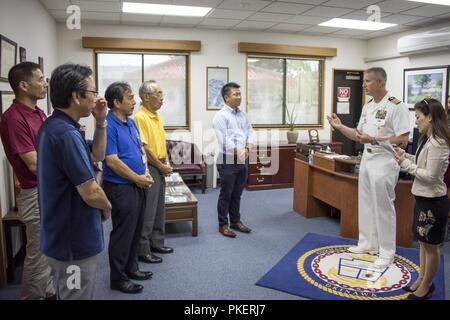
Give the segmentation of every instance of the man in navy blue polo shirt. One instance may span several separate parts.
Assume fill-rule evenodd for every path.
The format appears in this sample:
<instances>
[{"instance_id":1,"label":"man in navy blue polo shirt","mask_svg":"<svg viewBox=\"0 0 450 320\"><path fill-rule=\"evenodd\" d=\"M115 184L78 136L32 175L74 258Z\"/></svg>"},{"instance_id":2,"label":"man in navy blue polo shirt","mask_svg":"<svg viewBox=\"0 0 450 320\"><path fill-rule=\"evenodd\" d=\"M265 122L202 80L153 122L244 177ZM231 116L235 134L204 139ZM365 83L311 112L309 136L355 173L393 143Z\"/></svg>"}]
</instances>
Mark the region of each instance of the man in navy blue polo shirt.
<instances>
[{"instance_id":1,"label":"man in navy blue polo shirt","mask_svg":"<svg viewBox=\"0 0 450 320\"><path fill-rule=\"evenodd\" d=\"M113 226L110 236L109 249L109 260L111 272L110 277L110 288L126 293L138 293L143 290L143 286L132 282L130 279L139 280L151 279L152 273L138 270L138 251L140 238L142 230L148 188L152 185L153 179L146 170L146 159L139 133L134 121L129 117L133 113L135 102L133 93L129 84L124 82L115 82L108 86L105 95L110 111L107 117L108 122L106 156L104 163L103 187L112 205L112 210L111 214Z\"/></svg>"},{"instance_id":2,"label":"man in navy blue polo shirt","mask_svg":"<svg viewBox=\"0 0 450 320\"><path fill-rule=\"evenodd\" d=\"M100 161L104 159L106 140L106 101L102 98L98 98L92 71L89 67L72 64L65 64L58 67L53 71L50 82L52 104L55 110L40 129L37 140L37 170L39 197L39 203L41 210L41 250L48 258L55 280L58 299L93 299L96 270L96 257L104 248L102 221L109 218L111 205L102 189L96 182L93 167L93 161ZM91 150L80 132L79 120L92 114L97 123Z\"/></svg>"}]
</instances>

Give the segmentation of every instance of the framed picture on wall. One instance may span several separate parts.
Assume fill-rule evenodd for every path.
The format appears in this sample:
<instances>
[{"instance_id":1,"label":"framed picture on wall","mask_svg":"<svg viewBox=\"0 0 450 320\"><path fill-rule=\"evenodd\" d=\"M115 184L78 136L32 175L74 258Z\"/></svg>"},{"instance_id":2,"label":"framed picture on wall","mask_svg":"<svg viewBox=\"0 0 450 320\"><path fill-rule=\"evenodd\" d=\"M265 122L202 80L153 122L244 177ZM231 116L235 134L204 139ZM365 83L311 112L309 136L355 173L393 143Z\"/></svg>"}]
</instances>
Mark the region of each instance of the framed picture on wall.
<instances>
[{"instance_id":1,"label":"framed picture on wall","mask_svg":"<svg viewBox=\"0 0 450 320\"><path fill-rule=\"evenodd\" d=\"M24 47L20 47L19 50L19 60L20 64L21 62L25 62L26 60L26 49Z\"/></svg>"},{"instance_id":2,"label":"framed picture on wall","mask_svg":"<svg viewBox=\"0 0 450 320\"><path fill-rule=\"evenodd\" d=\"M404 101L411 110L413 110L415 104L425 98L433 98L439 100L445 107L448 93L448 78L449 66L438 66L436 67L419 68L409 69L404 69Z\"/></svg>"},{"instance_id":3,"label":"framed picture on wall","mask_svg":"<svg viewBox=\"0 0 450 320\"><path fill-rule=\"evenodd\" d=\"M48 78L46 78L47 86L47 96L46 94L47 102L47 116L50 116L53 110L52 108L50 96L50 84L49 86L50 79Z\"/></svg>"},{"instance_id":4,"label":"framed picture on wall","mask_svg":"<svg viewBox=\"0 0 450 320\"><path fill-rule=\"evenodd\" d=\"M8 73L11 68L17 63L17 43L1 35L0 36L0 81L8 82Z\"/></svg>"},{"instance_id":5,"label":"framed picture on wall","mask_svg":"<svg viewBox=\"0 0 450 320\"><path fill-rule=\"evenodd\" d=\"M4 113L11 105L15 97L14 93L11 91L0 91L0 115Z\"/></svg>"},{"instance_id":6,"label":"framed picture on wall","mask_svg":"<svg viewBox=\"0 0 450 320\"><path fill-rule=\"evenodd\" d=\"M221 94L221 90L224 85L228 83L229 71L229 67L207 67L207 110L220 110L224 106L224 102Z\"/></svg>"}]
</instances>

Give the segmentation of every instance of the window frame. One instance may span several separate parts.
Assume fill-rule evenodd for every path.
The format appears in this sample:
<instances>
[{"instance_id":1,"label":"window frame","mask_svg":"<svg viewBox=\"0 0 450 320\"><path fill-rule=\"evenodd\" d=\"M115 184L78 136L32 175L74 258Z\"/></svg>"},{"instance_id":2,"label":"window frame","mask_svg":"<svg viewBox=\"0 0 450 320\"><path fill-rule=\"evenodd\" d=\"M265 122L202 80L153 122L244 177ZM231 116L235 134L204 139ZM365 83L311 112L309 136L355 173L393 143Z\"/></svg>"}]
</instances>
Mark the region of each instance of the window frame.
<instances>
[{"instance_id":1,"label":"window frame","mask_svg":"<svg viewBox=\"0 0 450 320\"><path fill-rule=\"evenodd\" d=\"M249 98L248 91L249 85L248 72L249 64L248 62L249 58L276 59L283 59L283 98L282 109L283 107L282 121L286 123L286 112L287 78L287 60L296 60L319 61L319 101L318 124L295 124L295 129L320 129L324 128L324 94L326 62L325 57L297 56L270 54L257 54L247 53L246 58L246 112L249 113ZM253 128L257 130L260 129L289 129L289 124L252 124Z\"/></svg>"},{"instance_id":2,"label":"window frame","mask_svg":"<svg viewBox=\"0 0 450 320\"><path fill-rule=\"evenodd\" d=\"M191 72L190 67L191 63L190 62L191 57L190 52L175 51L151 50L132 50L110 49L93 49L93 70L95 79L96 87L99 88L98 69L98 54L131 54L140 55L142 63L141 72L141 84L144 80L144 56L153 54L156 55L167 55L186 56L186 82L185 86L186 94L186 114L185 125L181 126L170 126L164 125L164 129L168 131L183 130L190 131L191 127L190 94L190 76Z\"/></svg>"}]
</instances>

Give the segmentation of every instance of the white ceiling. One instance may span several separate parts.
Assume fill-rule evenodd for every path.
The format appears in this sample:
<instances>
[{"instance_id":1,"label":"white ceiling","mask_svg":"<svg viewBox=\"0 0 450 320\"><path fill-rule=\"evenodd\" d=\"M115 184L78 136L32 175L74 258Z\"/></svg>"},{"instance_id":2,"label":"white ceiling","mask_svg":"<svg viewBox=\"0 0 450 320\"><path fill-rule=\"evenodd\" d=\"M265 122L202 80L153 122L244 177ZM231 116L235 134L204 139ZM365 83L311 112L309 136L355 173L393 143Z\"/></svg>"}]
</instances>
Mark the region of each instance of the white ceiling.
<instances>
[{"instance_id":1,"label":"white ceiling","mask_svg":"<svg viewBox=\"0 0 450 320\"><path fill-rule=\"evenodd\" d=\"M67 17L66 8L70 5L78 5L81 10L81 21L87 23L107 23L127 25L142 25L168 27L233 30L245 30L267 32L276 32L362 39L369 39L440 23L450 21L450 6L433 5L403 0L265 0L128 0L134 2L201 6L215 8L204 18L190 17L180 17L157 15L145 15L122 13L122 0L39 0L58 22L65 22ZM381 8L381 22L397 23L398 26L375 32L370 31L323 27L316 25L334 17L364 20L370 17L365 8L374 4Z\"/></svg>"}]
</instances>

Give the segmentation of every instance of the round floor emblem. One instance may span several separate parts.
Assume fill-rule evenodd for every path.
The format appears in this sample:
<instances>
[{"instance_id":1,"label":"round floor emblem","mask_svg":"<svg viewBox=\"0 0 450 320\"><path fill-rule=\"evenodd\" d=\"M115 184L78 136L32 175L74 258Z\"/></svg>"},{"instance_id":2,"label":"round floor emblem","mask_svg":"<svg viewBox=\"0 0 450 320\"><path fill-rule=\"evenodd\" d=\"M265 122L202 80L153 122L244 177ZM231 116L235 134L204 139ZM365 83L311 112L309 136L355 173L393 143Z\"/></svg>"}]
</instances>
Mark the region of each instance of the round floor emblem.
<instances>
[{"instance_id":1,"label":"round floor emblem","mask_svg":"<svg viewBox=\"0 0 450 320\"><path fill-rule=\"evenodd\" d=\"M346 298L363 300L382 299L396 300L404 298L409 294L401 288L411 283L412 278L412 273L417 273L420 269L415 263L399 255L395 255L395 262L388 267L383 269L376 268L372 263L377 259L376 255L350 253L347 249L349 245L336 245L317 248L309 251L298 258L297 265L298 272L305 280L314 286L328 293Z\"/></svg>"}]
</instances>

